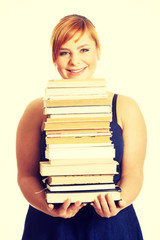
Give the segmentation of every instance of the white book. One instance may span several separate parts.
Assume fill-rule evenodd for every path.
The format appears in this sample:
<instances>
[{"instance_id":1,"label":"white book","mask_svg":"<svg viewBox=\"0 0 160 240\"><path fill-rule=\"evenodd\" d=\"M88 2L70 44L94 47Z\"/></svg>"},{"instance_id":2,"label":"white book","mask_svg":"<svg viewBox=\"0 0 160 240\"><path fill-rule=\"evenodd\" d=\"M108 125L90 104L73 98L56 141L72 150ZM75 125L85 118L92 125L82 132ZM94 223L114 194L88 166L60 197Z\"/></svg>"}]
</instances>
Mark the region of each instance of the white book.
<instances>
[{"instance_id":1,"label":"white book","mask_svg":"<svg viewBox=\"0 0 160 240\"><path fill-rule=\"evenodd\" d=\"M70 114L91 113L111 113L112 109L112 107L110 106L80 106L76 107L78 106L74 106L72 107L49 107L44 109L44 114Z\"/></svg>"},{"instance_id":2,"label":"white book","mask_svg":"<svg viewBox=\"0 0 160 240\"><path fill-rule=\"evenodd\" d=\"M84 94L78 95L80 94L74 95L49 95L45 94L45 97L44 95L43 100L48 100L46 99L55 100L62 100L73 99L71 100L78 99L93 99L94 97L94 99L98 98L96 99L102 98L106 98L108 97L107 93L103 94L100 94L97 93L93 94Z\"/></svg>"},{"instance_id":3,"label":"white book","mask_svg":"<svg viewBox=\"0 0 160 240\"><path fill-rule=\"evenodd\" d=\"M49 185L47 182L46 186L48 190L49 189L51 191L78 191L95 190L102 190L115 189L116 185L113 183L109 183L93 184L81 184L65 185Z\"/></svg>"},{"instance_id":4,"label":"white book","mask_svg":"<svg viewBox=\"0 0 160 240\"><path fill-rule=\"evenodd\" d=\"M64 118L64 122L65 120L65 118L69 118L71 119L76 117L77 118L81 118L79 119L81 122L81 119L90 117L92 122L92 118L96 118L96 117L98 118L103 117L101 118L107 117L105 118L112 116L112 113L95 113L89 114L91 113L86 113L84 114L60 114L54 115L52 114L48 117L51 118L55 118L53 119L57 118L55 119L60 118Z\"/></svg>"},{"instance_id":5,"label":"white book","mask_svg":"<svg viewBox=\"0 0 160 240\"><path fill-rule=\"evenodd\" d=\"M66 87L66 88L71 87L93 87L93 86L97 87L104 86L102 87L106 86L106 82L105 79L93 79L89 80L87 79L83 80L64 79L60 80L49 80L47 84L48 89L49 88Z\"/></svg>"},{"instance_id":6,"label":"white book","mask_svg":"<svg viewBox=\"0 0 160 240\"><path fill-rule=\"evenodd\" d=\"M61 148L59 149L74 148L83 148L98 147L112 147L113 145L113 144L106 142L102 143L74 143L66 144L68 143L58 144L49 144L47 145L47 149L51 149L55 150Z\"/></svg>"},{"instance_id":7,"label":"white book","mask_svg":"<svg viewBox=\"0 0 160 240\"><path fill-rule=\"evenodd\" d=\"M116 187L116 189L111 189L103 191L98 190L92 191L81 191L63 192L52 192L48 190L46 192L46 201L49 203L62 203L67 199L69 198L70 199L72 203L78 201L78 200L82 202L93 202L96 197L100 194L106 195L104 194L110 193L114 201L120 200L121 199L120 192L121 191L120 188Z\"/></svg>"},{"instance_id":8,"label":"white book","mask_svg":"<svg viewBox=\"0 0 160 240\"><path fill-rule=\"evenodd\" d=\"M45 152L45 157L48 159L67 159L72 158L70 159L77 158L114 158L115 156L115 150L114 148L104 147L98 147L82 148L78 147L80 148L69 148L51 149L46 149Z\"/></svg>"},{"instance_id":9,"label":"white book","mask_svg":"<svg viewBox=\"0 0 160 240\"><path fill-rule=\"evenodd\" d=\"M72 165L54 166L49 163L50 162L43 161L45 162L40 162L40 174L43 176L63 175L84 175L93 174L116 174L117 172L117 164L119 164L115 161L112 162L114 163L96 164Z\"/></svg>"},{"instance_id":10,"label":"white book","mask_svg":"<svg viewBox=\"0 0 160 240\"><path fill-rule=\"evenodd\" d=\"M82 88L76 87L72 87L68 88L46 88L45 93L45 95L50 96L55 95L53 96L62 95L86 95L84 94L89 95L98 94L102 94L102 95L106 93L106 88L104 87L80 87Z\"/></svg>"},{"instance_id":11,"label":"white book","mask_svg":"<svg viewBox=\"0 0 160 240\"><path fill-rule=\"evenodd\" d=\"M79 165L84 164L82 165L87 164L95 164L99 163L97 164L113 163L114 159L113 161L113 158L94 158L96 159L92 158L84 158L80 159L60 159L56 160L58 159L49 160L49 163L54 166L61 165L61 166L64 165Z\"/></svg>"}]
</instances>

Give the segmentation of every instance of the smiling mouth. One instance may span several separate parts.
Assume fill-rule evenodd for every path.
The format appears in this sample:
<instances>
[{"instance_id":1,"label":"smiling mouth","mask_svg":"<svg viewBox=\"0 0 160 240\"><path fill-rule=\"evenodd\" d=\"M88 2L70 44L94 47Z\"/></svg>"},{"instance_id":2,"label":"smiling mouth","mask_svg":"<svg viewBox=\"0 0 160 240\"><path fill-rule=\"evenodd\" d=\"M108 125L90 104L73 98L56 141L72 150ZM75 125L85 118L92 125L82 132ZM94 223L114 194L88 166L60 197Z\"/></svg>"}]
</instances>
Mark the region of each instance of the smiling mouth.
<instances>
[{"instance_id":1,"label":"smiling mouth","mask_svg":"<svg viewBox=\"0 0 160 240\"><path fill-rule=\"evenodd\" d=\"M67 69L67 71L69 71L71 73L79 73L86 69L88 67L83 67L85 68L77 69Z\"/></svg>"}]
</instances>

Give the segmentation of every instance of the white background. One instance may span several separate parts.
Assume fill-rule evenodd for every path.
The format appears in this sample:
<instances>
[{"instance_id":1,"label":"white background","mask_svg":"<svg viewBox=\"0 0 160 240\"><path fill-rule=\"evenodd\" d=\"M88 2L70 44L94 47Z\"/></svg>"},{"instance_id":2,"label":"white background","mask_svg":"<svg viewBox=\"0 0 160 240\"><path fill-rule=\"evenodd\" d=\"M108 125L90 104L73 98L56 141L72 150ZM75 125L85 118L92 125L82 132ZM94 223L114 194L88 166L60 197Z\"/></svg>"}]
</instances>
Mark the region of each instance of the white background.
<instances>
[{"instance_id":1,"label":"white background","mask_svg":"<svg viewBox=\"0 0 160 240\"><path fill-rule=\"evenodd\" d=\"M138 103L145 118L148 131L148 147L144 171L145 175L143 188L135 203L135 208L139 218L143 232L145 240L156 240L160 239L160 224L158 218L160 214L159 205L160 196L159 189L160 155L159 139L160 131L160 99L159 101L160 81L160 0L105 0L91 1L82 0L78 1L72 0L62 1L46 0L48 1L36 0L0 0L0 80L1 128L0 132L1 160L1 170L0 179L1 183L0 212L0 231L1 239L6 240L20 240L22 232L28 204L22 195L17 185L16 177L17 171L16 167L15 144L15 139L17 124L26 106L31 100L43 95L45 86L48 80L54 78L59 78L51 61L51 50L49 44L50 36L53 28L62 17L66 15L75 13L84 15L90 19L96 27L102 46L102 56L95 77L102 77L106 78L108 89L119 94L127 95L135 99Z\"/></svg>"}]
</instances>

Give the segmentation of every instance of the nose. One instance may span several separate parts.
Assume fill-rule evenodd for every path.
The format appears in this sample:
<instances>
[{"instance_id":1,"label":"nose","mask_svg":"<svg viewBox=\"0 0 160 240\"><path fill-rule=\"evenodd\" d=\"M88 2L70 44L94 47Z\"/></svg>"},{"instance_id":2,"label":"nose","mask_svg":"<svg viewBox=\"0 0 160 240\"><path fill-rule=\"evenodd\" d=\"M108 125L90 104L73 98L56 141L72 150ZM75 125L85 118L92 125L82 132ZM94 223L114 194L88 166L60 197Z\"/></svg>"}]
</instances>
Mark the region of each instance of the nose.
<instances>
[{"instance_id":1,"label":"nose","mask_svg":"<svg viewBox=\"0 0 160 240\"><path fill-rule=\"evenodd\" d=\"M76 53L72 53L70 56L69 64L73 66L75 66L79 65L80 61L80 58L78 54Z\"/></svg>"}]
</instances>

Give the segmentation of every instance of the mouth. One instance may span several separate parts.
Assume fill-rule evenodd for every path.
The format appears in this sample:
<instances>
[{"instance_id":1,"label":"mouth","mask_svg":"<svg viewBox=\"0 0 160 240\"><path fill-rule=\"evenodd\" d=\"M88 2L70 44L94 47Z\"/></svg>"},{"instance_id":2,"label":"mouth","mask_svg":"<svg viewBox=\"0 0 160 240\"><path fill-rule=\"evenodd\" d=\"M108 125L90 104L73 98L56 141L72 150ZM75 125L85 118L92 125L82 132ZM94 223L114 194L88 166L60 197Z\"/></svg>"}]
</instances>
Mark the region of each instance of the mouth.
<instances>
[{"instance_id":1,"label":"mouth","mask_svg":"<svg viewBox=\"0 0 160 240\"><path fill-rule=\"evenodd\" d=\"M88 67L83 67L85 68L75 69L66 69L69 73L73 74L77 74L82 72Z\"/></svg>"}]
</instances>

